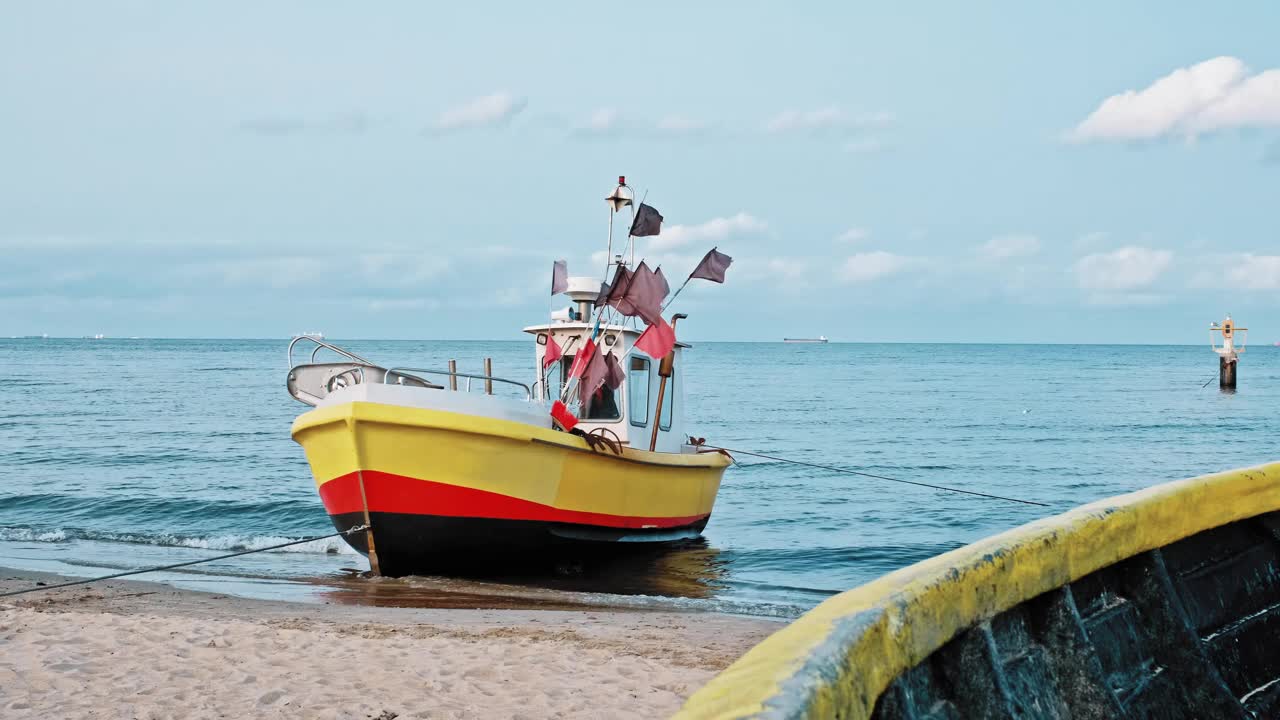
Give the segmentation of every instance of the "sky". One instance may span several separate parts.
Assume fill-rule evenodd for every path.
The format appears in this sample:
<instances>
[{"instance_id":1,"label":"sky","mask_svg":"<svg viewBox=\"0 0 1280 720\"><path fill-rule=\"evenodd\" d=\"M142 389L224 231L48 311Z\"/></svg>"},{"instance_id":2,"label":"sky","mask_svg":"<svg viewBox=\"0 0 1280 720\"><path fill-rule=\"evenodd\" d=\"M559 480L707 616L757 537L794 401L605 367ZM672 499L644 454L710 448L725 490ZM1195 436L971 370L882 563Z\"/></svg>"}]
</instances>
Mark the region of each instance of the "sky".
<instances>
[{"instance_id":1,"label":"sky","mask_svg":"<svg viewBox=\"0 0 1280 720\"><path fill-rule=\"evenodd\" d=\"M771 2L521 3L25 3L0 1L0 336L281 337L318 330L333 338L514 339L565 301L548 295L552 262L565 257L572 275L602 275L610 193L619 174L665 216L662 235L637 241L637 252L678 283L712 245L735 258L724 286L695 280L671 310L688 313L681 335L693 340L766 340L823 334L837 341L1207 343L1209 323L1231 313L1256 343L1280 341L1280 19L1276 3L775 3Z\"/></svg>"}]
</instances>

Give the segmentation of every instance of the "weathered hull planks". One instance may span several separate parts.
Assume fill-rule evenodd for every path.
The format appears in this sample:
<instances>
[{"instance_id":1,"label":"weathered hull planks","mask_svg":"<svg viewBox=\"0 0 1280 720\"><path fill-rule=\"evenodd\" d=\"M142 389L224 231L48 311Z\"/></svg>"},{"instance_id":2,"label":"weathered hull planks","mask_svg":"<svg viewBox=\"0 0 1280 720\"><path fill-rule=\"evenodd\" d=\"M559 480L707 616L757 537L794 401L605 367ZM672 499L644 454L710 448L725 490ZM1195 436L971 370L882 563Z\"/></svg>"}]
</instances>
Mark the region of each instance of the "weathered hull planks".
<instances>
[{"instance_id":1,"label":"weathered hull planks","mask_svg":"<svg viewBox=\"0 0 1280 720\"><path fill-rule=\"evenodd\" d=\"M938 720L942 718L1160 718L1179 719L1280 717L1280 514L1272 514L1208 531L1110 566L1017 606L965 632L895 680L879 700L874 717L880 720Z\"/></svg>"},{"instance_id":2,"label":"weathered hull planks","mask_svg":"<svg viewBox=\"0 0 1280 720\"><path fill-rule=\"evenodd\" d=\"M1280 462L1170 483L1076 508L921 562L831 598L751 650L689 699L677 718L969 718L1213 718L1280 717L1280 513Z\"/></svg>"}]
</instances>

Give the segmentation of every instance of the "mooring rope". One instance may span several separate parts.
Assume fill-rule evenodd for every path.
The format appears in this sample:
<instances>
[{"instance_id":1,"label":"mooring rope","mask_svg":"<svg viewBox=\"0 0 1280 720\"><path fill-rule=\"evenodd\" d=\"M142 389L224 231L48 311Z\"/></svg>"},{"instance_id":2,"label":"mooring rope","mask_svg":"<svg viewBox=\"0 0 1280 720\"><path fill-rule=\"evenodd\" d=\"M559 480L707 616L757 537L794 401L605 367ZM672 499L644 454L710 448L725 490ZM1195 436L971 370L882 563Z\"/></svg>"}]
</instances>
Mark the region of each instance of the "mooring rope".
<instances>
[{"instance_id":1,"label":"mooring rope","mask_svg":"<svg viewBox=\"0 0 1280 720\"><path fill-rule=\"evenodd\" d=\"M340 536L344 536L369 529L365 524L347 530L325 535L306 538L260 548L245 550L219 556L161 566L151 567L51 585L41 585L19 590L0 593L0 597L7 597L40 591L51 590L141 574L180 568L261 552L277 549Z\"/></svg>"},{"instance_id":2,"label":"mooring rope","mask_svg":"<svg viewBox=\"0 0 1280 720\"><path fill-rule=\"evenodd\" d=\"M1053 507L1047 503L985 493L969 490L895 478L809 462L790 459L759 453L699 443L699 447L736 454L756 457L780 462L826 470L834 472L859 476L944 491L1040 507Z\"/></svg>"}]
</instances>

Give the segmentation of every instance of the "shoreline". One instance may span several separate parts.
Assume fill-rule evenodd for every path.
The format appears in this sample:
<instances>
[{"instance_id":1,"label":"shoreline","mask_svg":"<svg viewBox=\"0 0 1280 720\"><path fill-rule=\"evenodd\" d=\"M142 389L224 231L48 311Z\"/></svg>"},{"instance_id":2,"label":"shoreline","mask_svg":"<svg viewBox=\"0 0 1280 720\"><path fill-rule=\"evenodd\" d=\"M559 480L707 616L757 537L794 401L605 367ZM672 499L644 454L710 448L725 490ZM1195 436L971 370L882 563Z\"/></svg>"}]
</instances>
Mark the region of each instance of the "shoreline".
<instances>
[{"instance_id":1,"label":"shoreline","mask_svg":"<svg viewBox=\"0 0 1280 720\"><path fill-rule=\"evenodd\" d=\"M312 717L323 718L434 717L655 717L673 713L691 693L782 624L777 620L702 612L677 612L636 609L412 608L249 599L124 578L0 599L0 713L7 717ZM0 568L0 592L73 578Z\"/></svg>"}]
</instances>

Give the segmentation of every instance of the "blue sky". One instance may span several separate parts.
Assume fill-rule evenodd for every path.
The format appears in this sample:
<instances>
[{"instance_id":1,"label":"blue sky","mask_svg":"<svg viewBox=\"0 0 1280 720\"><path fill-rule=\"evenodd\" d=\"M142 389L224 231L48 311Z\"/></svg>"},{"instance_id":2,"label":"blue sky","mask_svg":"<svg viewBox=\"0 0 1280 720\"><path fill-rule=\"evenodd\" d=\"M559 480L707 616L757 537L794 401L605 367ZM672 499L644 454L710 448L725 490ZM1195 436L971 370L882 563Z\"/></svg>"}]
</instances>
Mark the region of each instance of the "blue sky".
<instances>
[{"instance_id":1,"label":"blue sky","mask_svg":"<svg viewBox=\"0 0 1280 720\"><path fill-rule=\"evenodd\" d=\"M640 250L678 278L713 244L736 258L726 286L694 286L679 300L691 340L768 340L811 333L849 341L1202 342L1207 324L1229 311L1252 328L1253 342L1280 340L1280 42L1280 6L1256 1L1219 8L1185 3L965 4L733 3L377 4L283 3L12 3L0 11L0 334L275 337L317 328L332 337L509 338L547 316L550 263L568 257L572 274L599 274L610 183L621 173L666 216L665 232Z\"/></svg>"}]
</instances>

